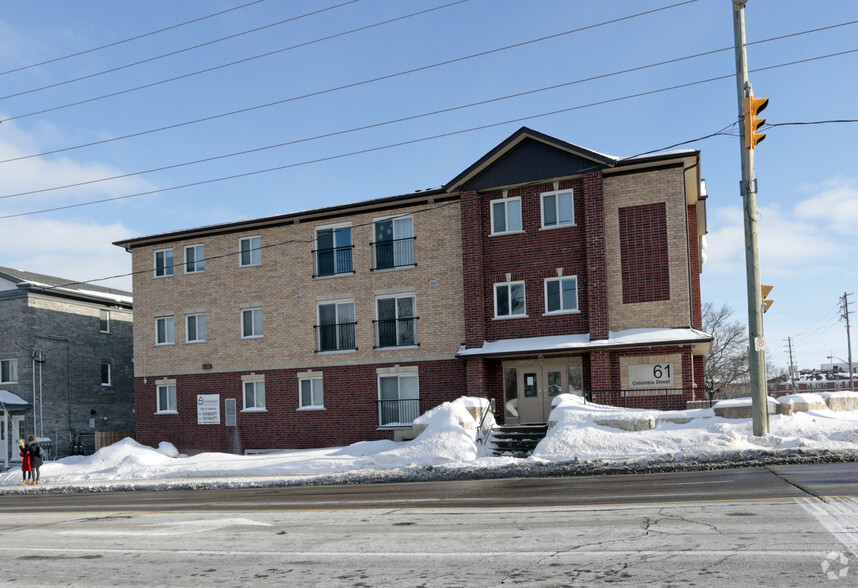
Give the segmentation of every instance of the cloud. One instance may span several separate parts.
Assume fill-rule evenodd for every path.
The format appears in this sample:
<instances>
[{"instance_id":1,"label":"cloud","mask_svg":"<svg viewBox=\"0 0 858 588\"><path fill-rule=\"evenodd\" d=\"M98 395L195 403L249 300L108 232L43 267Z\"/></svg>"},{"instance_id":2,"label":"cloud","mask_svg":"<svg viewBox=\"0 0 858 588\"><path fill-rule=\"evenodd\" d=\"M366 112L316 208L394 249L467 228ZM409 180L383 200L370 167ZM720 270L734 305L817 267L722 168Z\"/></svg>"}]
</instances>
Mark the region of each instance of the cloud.
<instances>
[{"instance_id":1,"label":"cloud","mask_svg":"<svg viewBox=\"0 0 858 588\"><path fill-rule=\"evenodd\" d=\"M103 162L87 162L68 156L25 158L0 164L0 174L3 178L0 202L4 210L33 211L44 207L75 203L88 200L152 190L155 186L143 178L136 176L17 197L1 198L7 195L87 182L122 175L129 172ZM44 151L64 137L62 130L50 125L38 124L30 131L25 131L12 121L4 121L2 125L3 131L0 141L0 162Z\"/></svg>"},{"instance_id":2,"label":"cloud","mask_svg":"<svg viewBox=\"0 0 858 588\"><path fill-rule=\"evenodd\" d=\"M786 209L778 204L762 205L758 202L758 237L760 265L768 276L789 275L804 273L817 275L838 269L843 259L854 258L858 253L858 245L854 239L844 239L843 235L851 232L858 223L858 188L855 181L847 178L836 178L813 188L804 188L813 195ZM745 246L743 208L739 206L710 209L706 272L712 275L732 275L745 270Z\"/></svg>"},{"instance_id":3,"label":"cloud","mask_svg":"<svg viewBox=\"0 0 858 588\"><path fill-rule=\"evenodd\" d=\"M123 276L112 280L93 282L97 285L131 290L131 277L124 275L131 272L131 256L121 248L112 245L113 241L127 238L134 232L119 222L105 225L90 221L65 221L25 218L5 226L0 234L0 265L72 280L85 281L112 276Z\"/></svg>"},{"instance_id":4,"label":"cloud","mask_svg":"<svg viewBox=\"0 0 858 588\"><path fill-rule=\"evenodd\" d=\"M810 198L798 203L794 209L797 216L808 219L814 219L829 229L841 234L853 234L858 223L858 182L854 179L842 177L837 177L823 183L820 191ZM812 186L803 188L813 190Z\"/></svg>"}]
</instances>

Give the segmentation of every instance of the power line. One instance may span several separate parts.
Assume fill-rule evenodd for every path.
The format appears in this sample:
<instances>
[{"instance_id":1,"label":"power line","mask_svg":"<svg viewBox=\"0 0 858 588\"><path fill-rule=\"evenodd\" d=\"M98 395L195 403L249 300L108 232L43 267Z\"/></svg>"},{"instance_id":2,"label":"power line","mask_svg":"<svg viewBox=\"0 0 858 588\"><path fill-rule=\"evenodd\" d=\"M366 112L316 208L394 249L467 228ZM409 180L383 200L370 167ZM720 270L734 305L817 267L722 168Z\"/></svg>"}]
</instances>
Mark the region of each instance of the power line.
<instances>
[{"instance_id":1,"label":"power line","mask_svg":"<svg viewBox=\"0 0 858 588\"><path fill-rule=\"evenodd\" d=\"M71 107L128 93L209 72L301 47L375 27L388 23L448 7L469 0L459 0L452 3L390 20L313 40L297 45L209 68L192 72L179 76L99 96L6 118L5 121L15 120ZM387 75L305 95L297 98L292 98L278 103L329 93L335 91L359 86L459 62L524 46L607 25L692 3L700 0L686 0L679 3L578 28L474 54ZM252 110L258 107L243 110Z\"/></svg>"},{"instance_id":2,"label":"power line","mask_svg":"<svg viewBox=\"0 0 858 588\"><path fill-rule=\"evenodd\" d=\"M0 216L0 220L4 219L56 211L185 188L272 172L362 154L494 127L568 112L591 107L674 90L731 78L734 73L706 79L599 101L552 111L508 120L423 138L290 164L195 182L166 188L36 211ZM253 149L135 172L70 184L0 196L0 199L17 197L82 186L177 168L260 151L376 127L430 115L435 113L424 114L365 126ZM789 66L841 55L858 51L852 50L755 69L754 72ZM473 106L481 103L475 103L470 105L437 111L437 113Z\"/></svg>"},{"instance_id":3,"label":"power line","mask_svg":"<svg viewBox=\"0 0 858 588\"><path fill-rule=\"evenodd\" d=\"M431 212L448 207L483 198L486 193L478 193L472 196L461 198L445 203L436 203L419 210L415 210L390 217L395 218ZM97 282L126 277L132 277L139 274L147 274L153 272L151 268L84 281L76 281L47 287L46 289L64 288L69 286L90 284ZM702 137L691 139L675 145L666 146L618 159L618 163L629 160L651 153L668 150L678 145L694 142L722 134L720 130ZM292 244L313 244L316 239L308 239L294 238L261 246L252 250L267 249ZM241 251L234 251L228 253L207 257L199 261L206 261L231 257L241 255ZM597 164L577 171L578 175L592 172L604 168L606 164ZM370 220L362 223L354 224L353 229L373 225L376 221ZM523 187L545 183L545 180L536 180L519 186ZM721 129L728 128L737 123L733 122Z\"/></svg>"},{"instance_id":4,"label":"power line","mask_svg":"<svg viewBox=\"0 0 858 588\"><path fill-rule=\"evenodd\" d=\"M11 98L34 93L111 73L162 59L221 42L305 18L358 2L360 0L349 0L340 4L313 11L293 17L216 39L181 49L158 55L134 62L78 77L28 90L22 91L4 96L0 96L0 100ZM464 2L469 0L458 0Z\"/></svg>"},{"instance_id":5,"label":"power line","mask_svg":"<svg viewBox=\"0 0 858 588\"><path fill-rule=\"evenodd\" d=\"M692 86L733 77L733 73L713 78L624 96L537 114L507 120L420 138L320 158L215 178L164 188L115 197L62 206L36 211L0 216L0 220L85 206L192 187L241 178L354 156L467 133L554 115L592 107ZM27 195L60 189L73 187L137 175L139 173L130 173L103 179L22 193L6 195L1 198Z\"/></svg>"},{"instance_id":6,"label":"power line","mask_svg":"<svg viewBox=\"0 0 858 588\"><path fill-rule=\"evenodd\" d=\"M348 85L331 88L317 92L292 97L272 102L182 122L129 134L77 145L1 160L0 164L90 147L205 122L266 108L341 90L414 72L419 70L408 70L403 72ZM654 63L550 86L538 89L474 103L435 112L438 113L503 100L528 94L546 91L566 86L587 82L688 60L734 50L732 46ZM858 20L854 20L818 28L783 35L753 42L748 45L766 43L855 24ZM451 62L443 62L428 67L437 67ZM482 54L462 57L463 60Z\"/></svg>"},{"instance_id":7,"label":"power line","mask_svg":"<svg viewBox=\"0 0 858 588\"><path fill-rule=\"evenodd\" d=\"M4 75L53 63L112 47L178 28L217 16L230 12L245 8L262 2L265 0L254 0L254 1L187 21L183 22L114 42L51 59L1 72L0 75Z\"/></svg>"}]
</instances>

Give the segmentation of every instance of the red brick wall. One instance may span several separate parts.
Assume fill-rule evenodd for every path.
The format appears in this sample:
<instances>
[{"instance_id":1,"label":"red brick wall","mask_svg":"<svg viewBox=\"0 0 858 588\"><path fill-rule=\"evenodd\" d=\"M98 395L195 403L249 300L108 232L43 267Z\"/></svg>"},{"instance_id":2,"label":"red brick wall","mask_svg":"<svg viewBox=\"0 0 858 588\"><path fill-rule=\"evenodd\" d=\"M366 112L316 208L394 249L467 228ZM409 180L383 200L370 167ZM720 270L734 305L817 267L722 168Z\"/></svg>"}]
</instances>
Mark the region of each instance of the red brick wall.
<instances>
[{"instance_id":1,"label":"red brick wall","mask_svg":"<svg viewBox=\"0 0 858 588\"><path fill-rule=\"evenodd\" d=\"M619 208L618 214L621 262L622 293L624 304L670 300L670 267L668 255L666 207L664 202Z\"/></svg>"},{"instance_id":2,"label":"red brick wall","mask_svg":"<svg viewBox=\"0 0 858 588\"><path fill-rule=\"evenodd\" d=\"M463 194L463 241L466 341L468 347L480 347L484 341L588 332L588 273L583 226L579 225L542 231L540 193L554 190L553 183L544 183L508 191L508 197L521 197L523 233L491 236L491 201L503 197L501 192L486 193L477 199L470 198L473 194ZM577 276L579 313L545 316L544 279L557 276L557 268L562 268L564 276ZM524 281L527 318L494 319L494 284L507 282L506 273L511 273L510 281ZM585 188L582 179L561 182L560 189L573 188L576 223L581 223L586 217L584 198Z\"/></svg>"},{"instance_id":3,"label":"red brick wall","mask_svg":"<svg viewBox=\"0 0 858 588\"><path fill-rule=\"evenodd\" d=\"M392 363L375 365L351 365L324 367L322 371L325 410L299 410L298 373L306 369L256 371L265 376L266 412L240 412L243 405L241 378L243 372L176 376L177 414L156 414L156 385L155 378L137 379L135 388L137 440L144 445L155 446L162 441L170 441L183 453L193 454L202 451L241 453L246 449L274 448L291 449L348 445L360 441L393 438L390 430L378 430L378 389L376 368L392 367ZM459 359L406 364L419 366L420 410L424 412L446 401L454 400L466 394L464 362ZM221 425L197 425L197 394L220 394ZM227 398L235 398L238 410L236 427L225 427L223 401Z\"/></svg>"},{"instance_id":4,"label":"red brick wall","mask_svg":"<svg viewBox=\"0 0 858 588\"><path fill-rule=\"evenodd\" d=\"M585 248L586 268L587 273L586 290L589 310L587 330L592 340L606 339L609 335L609 324L607 294L607 275L605 233L605 215L603 185L601 172L592 172L584 176L582 193L584 205Z\"/></svg>"}]
</instances>

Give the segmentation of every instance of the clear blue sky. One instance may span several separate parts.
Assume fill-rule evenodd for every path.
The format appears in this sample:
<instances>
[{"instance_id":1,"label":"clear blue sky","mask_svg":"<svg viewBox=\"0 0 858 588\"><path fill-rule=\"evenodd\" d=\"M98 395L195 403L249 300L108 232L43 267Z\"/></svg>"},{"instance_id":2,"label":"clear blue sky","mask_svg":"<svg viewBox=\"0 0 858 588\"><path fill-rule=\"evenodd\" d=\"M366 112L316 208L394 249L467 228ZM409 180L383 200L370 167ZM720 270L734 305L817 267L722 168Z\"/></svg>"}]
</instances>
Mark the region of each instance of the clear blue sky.
<instances>
[{"instance_id":1,"label":"clear blue sky","mask_svg":"<svg viewBox=\"0 0 858 588\"><path fill-rule=\"evenodd\" d=\"M130 255L110 243L120 239L399 194L444 184L522 125L599 152L627 157L728 130L738 118L733 50L579 83L569 83L733 46L732 1L702 0L600 26L594 25L669 6L679 1L473 0L345 35L339 34L446 4L445 0L361 0L283 24L159 59L152 58L336 5L343 2L267 0L168 31L35 67L9 71L120 41L245 4L250 0L117 2L105 0L27 2L0 0L0 73L0 131L0 159L5 160L91 143L275 102L280 104L177 128L0 164L0 197L89 181L335 133L341 134L214 161L0 200L0 264L82 281L130 273ZM858 124L838 124L773 127L757 150L762 282L774 285L772 309L765 315L766 333L775 365L787 366L786 337L794 337L794 353L800 367L818 367L831 354L846 358L845 324L839 320L838 299L846 291L858 311L858 172L855 165ZM725 134L682 146L701 150L709 197L708 259L702 278L703 300L733 307L735 320L747 321L738 138ZM858 51L811 62L750 73L756 95L771 98L764 115L771 124L858 118ZM746 13L748 43L858 20L858 1L749 0ZM858 49L858 23L748 47L751 70ZM282 166L282 170L88 206L22 216L9 216L171 187ZM563 87L354 132L343 131L558 85ZM166 83L157 82L271 52L269 56ZM306 162L452 133L444 137L313 163ZM615 99L719 77L724 79L622 100ZM97 283L129 289L128 276ZM404 75L387 76L452 60L458 61ZM101 75L94 74L144 60L148 62ZM83 76L83 80L31 92Z\"/></svg>"}]
</instances>

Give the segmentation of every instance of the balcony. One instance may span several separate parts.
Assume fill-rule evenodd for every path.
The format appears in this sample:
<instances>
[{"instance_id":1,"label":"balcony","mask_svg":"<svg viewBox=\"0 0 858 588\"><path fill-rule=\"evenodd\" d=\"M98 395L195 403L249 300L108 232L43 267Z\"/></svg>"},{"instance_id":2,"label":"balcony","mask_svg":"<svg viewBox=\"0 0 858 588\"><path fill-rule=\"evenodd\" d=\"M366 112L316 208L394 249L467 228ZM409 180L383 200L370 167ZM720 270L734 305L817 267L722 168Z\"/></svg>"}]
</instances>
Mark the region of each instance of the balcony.
<instances>
[{"instance_id":1,"label":"balcony","mask_svg":"<svg viewBox=\"0 0 858 588\"><path fill-rule=\"evenodd\" d=\"M316 272L313 277L322 277L353 273L352 252L354 245L340 247L319 249L313 251L316 261Z\"/></svg>"},{"instance_id":2,"label":"balcony","mask_svg":"<svg viewBox=\"0 0 858 588\"><path fill-rule=\"evenodd\" d=\"M414 399L405 399L377 400L379 412L379 427L388 427L392 428L405 427L411 427L413 422L420 414L420 398Z\"/></svg>"},{"instance_id":3,"label":"balcony","mask_svg":"<svg viewBox=\"0 0 858 588\"><path fill-rule=\"evenodd\" d=\"M416 265L414 255L414 243L415 237L379 241L371 243L374 249L375 266L371 270L375 271L391 269Z\"/></svg>"},{"instance_id":4,"label":"balcony","mask_svg":"<svg viewBox=\"0 0 858 588\"><path fill-rule=\"evenodd\" d=\"M419 345L416 338L416 322L420 317L408 317L397 319L379 320L373 321L376 325L377 341L376 349L382 348L415 346Z\"/></svg>"},{"instance_id":5,"label":"balcony","mask_svg":"<svg viewBox=\"0 0 858 588\"><path fill-rule=\"evenodd\" d=\"M318 325L314 326L317 333L317 353L344 351L356 351L355 328L356 322L348 322L334 324Z\"/></svg>"}]
</instances>

